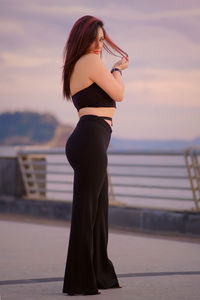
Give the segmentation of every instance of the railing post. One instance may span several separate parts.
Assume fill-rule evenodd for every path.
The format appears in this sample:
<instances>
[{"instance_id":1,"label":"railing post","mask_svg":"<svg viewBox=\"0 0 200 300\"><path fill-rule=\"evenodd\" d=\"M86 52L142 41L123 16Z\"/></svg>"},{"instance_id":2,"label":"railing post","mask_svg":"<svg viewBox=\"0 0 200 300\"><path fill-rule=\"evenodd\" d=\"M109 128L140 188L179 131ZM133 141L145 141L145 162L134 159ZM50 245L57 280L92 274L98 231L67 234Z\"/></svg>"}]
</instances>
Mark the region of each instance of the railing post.
<instances>
[{"instance_id":1,"label":"railing post","mask_svg":"<svg viewBox=\"0 0 200 300\"><path fill-rule=\"evenodd\" d=\"M185 153L184 155L187 169L191 187L192 192L195 205L197 211L200 211L200 205L199 207L200 197L200 173L198 161L198 157L196 153L195 152L195 148L191 147L186 147L185 149ZM189 158L190 157L191 162L190 164ZM193 176L192 171L192 169L194 174ZM198 195L199 193L199 197Z\"/></svg>"},{"instance_id":2,"label":"railing post","mask_svg":"<svg viewBox=\"0 0 200 300\"><path fill-rule=\"evenodd\" d=\"M111 176L109 174L108 169L107 167L108 181L108 187L109 201L110 203L114 203L115 202L115 198L113 186L111 180Z\"/></svg>"},{"instance_id":3,"label":"railing post","mask_svg":"<svg viewBox=\"0 0 200 300\"><path fill-rule=\"evenodd\" d=\"M198 211L200 211L200 166L198 162L198 156L195 152L195 148L193 149L192 150L192 158L194 171L194 175L196 180L197 190L197 201Z\"/></svg>"},{"instance_id":4,"label":"railing post","mask_svg":"<svg viewBox=\"0 0 200 300\"><path fill-rule=\"evenodd\" d=\"M46 166L34 166L33 163L35 161L42 161L40 160L46 161L45 157L37 156L31 156L30 154L18 153L18 159L25 187L26 191L28 197L32 197L36 198L45 197L46 195L45 191L40 191L41 188L45 189L44 188L44 184L38 182L38 179L46 177L46 173L45 175L41 174L35 174L35 171L40 170L46 168Z\"/></svg>"}]
</instances>

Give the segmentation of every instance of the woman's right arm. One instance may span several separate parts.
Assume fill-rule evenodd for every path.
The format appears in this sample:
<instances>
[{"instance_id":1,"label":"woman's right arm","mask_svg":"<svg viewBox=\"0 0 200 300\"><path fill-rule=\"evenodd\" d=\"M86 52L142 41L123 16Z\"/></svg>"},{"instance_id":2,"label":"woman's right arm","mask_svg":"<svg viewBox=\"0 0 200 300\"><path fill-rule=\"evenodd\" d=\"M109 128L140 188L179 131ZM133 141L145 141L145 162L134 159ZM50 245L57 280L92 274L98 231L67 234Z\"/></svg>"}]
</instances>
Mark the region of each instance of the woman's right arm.
<instances>
[{"instance_id":1,"label":"woman's right arm","mask_svg":"<svg viewBox=\"0 0 200 300\"><path fill-rule=\"evenodd\" d=\"M87 65L87 70L89 79L96 83L114 100L118 102L122 101L123 100L125 87L124 84L122 77L119 71L115 71L112 73L109 71L99 56L95 54L88 54L85 58L85 62ZM128 67L128 62L129 61L124 58L123 58L113 66L122 70L123 70Z\"/></svg>"}]
</instances>

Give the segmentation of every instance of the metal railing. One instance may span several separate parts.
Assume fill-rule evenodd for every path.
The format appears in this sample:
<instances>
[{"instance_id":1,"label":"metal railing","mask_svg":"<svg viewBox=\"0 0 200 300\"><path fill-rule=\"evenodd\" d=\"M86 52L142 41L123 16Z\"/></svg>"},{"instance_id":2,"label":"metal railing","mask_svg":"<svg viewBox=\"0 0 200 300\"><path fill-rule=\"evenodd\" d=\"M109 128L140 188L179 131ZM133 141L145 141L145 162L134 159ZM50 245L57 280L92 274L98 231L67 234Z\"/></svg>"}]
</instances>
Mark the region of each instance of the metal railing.
<instances>
[{"instance_id":1,"label":"metal railing","mask_svg":"<svg viewBox=\"0 0 200 300\"><path fill-rule=\"evenodd\" d=\"M130 205L136 207L166 208L170 209L200 211L200 166L198 160L198 155L200 155L200 147L186 147L188 148L177 150L145 150L123 151L114 151L108 150L108 167L109 189L109 199L110 203L118 205ZM28 198L43 199L59 199L59 194L63 194L64 200L72 201L73 185L73 170L66 159L64 149L37 150L23 150L18 151L18 158Z\"/></svg>"}]
</instances>

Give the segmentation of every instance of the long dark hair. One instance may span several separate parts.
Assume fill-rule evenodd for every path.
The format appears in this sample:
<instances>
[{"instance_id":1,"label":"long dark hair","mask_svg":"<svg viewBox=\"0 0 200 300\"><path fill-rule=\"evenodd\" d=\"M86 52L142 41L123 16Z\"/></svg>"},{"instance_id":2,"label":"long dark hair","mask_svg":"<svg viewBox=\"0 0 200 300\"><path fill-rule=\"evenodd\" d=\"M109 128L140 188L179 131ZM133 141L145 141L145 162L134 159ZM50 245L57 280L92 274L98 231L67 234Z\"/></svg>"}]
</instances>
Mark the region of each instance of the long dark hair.
<instances>
[{"instance_id":1,"label":"long dark hair","mask_svg":"<svg viewBox=\"0 0 200 300\"><path fill-rule=\"evenodd\" d=\"M87 15L78 19L73 26L70 33L63 52L63 60L64 62L62 75L63 87L63 98L69 99L71 98L70 93L70 78L74 68L76 62L82 55L86 53L91 44L96 40L98 31L98 27L102 28L104 35L104 40L107 41L103 43L103 48L110 54L117 56L117 55L113 53L109 46L123 57L127 57L127 53L118 47L109 37L106 32L104 28L103 29L104 24L101 20L95 17Z\"/></svg>"}]
</instances>

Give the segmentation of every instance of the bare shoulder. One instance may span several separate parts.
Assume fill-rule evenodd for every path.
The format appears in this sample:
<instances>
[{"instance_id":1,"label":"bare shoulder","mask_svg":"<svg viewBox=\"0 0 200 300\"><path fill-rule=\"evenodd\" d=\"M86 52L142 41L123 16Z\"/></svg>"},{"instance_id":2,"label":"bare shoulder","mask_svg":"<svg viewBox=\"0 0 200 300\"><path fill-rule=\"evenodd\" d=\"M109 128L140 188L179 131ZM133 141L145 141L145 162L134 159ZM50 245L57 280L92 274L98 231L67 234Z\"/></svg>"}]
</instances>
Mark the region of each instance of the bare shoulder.
<instances>
[{"instance_id":1,"label":"bare shoulder","mask_svg":"<svg viewBox=\"0 0 200 300\"><path fill-rule=\"evenodd\" d=\"M83 65L85 64L90 65L95 63L96 64L100 63L101 61L100 57L97 55L93 53L90 53L83 55L78 61L79 64Z\"/></svg>"}]
</instances>

